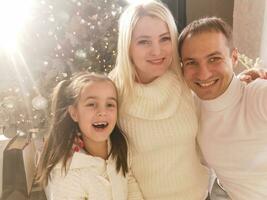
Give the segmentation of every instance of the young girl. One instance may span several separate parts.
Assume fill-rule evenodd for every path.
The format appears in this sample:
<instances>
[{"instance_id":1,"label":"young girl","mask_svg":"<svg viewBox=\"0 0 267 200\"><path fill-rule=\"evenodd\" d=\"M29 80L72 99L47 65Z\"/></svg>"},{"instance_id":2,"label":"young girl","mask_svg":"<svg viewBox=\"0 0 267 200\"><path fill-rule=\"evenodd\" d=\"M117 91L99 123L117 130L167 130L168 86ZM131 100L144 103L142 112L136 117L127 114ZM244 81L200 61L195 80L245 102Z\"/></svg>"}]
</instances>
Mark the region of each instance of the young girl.
<instances>
[{"instance_id":1,"label":"young girl","mask_svg":"<svg viewBox=\"0 0 267 200\"><path fill-rule=\"evenodd\" d=\"M70 81L62 81L56 87L53 94L52 107L53 119L50 132L43 151L38 169L38 180L45 188L47 199L52 199L59 200L68 199L75 200L79 199L102 200L108 200L112 199L119 200L127 200L127 186L126 173L128 172L127 159L127 143L121 131L116 123L117 117L117 91L112 81L105 76L86 73L74 76Z\"/></svg>"}]
</instances>

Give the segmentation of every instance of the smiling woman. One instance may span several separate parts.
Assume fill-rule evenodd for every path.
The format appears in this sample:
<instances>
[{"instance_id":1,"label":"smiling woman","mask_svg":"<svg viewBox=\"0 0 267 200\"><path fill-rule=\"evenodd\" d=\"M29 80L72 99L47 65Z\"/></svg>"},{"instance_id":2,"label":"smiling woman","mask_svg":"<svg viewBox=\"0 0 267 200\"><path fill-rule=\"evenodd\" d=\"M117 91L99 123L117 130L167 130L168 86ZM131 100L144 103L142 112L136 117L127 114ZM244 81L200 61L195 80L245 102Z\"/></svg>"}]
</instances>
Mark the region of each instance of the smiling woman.
<instances>
[{"instance_id":1,"label":"smiling woman","mask_svg":"<svg viewBox=\"0 0 267 200\"><path fill-rule=\"evenodd\" d=\"M200 163L196 149L195 138L198 126L196 113L191 92L187 87L181 77L181 68L178 62L177 47L177 31L175 21L169 9L162 3L154 0L145 3L131 4L123 13L120 17L119 24L118 51L116 66L110 75L118 86L120 111L119 118L119 124L127 136L129 143L129 155L131 176L129 176L128 195L128 200L143 199L150 200L154 199L163 200L175 200L179 199L194 200L203 200L207 198L208 180L208 171ZM139 187L141 191L141 196L138 189Z\"/></svg>"},{"instance_id":2,"label":"smiling woman","mask_svg":"<svg viewBox=\"0 0 267 200\"><path fill-rule=\"evenodd\" d=\"M16 48L16 42L17 38L26 22L29 19L31 12L33 4L33 0L26 0L22 1L18 0L11 0L7 1L0 1L0 25L1 29L0 36L0 48L2 48L8 51L14 51Z\"/></svg>"}]
</instances>

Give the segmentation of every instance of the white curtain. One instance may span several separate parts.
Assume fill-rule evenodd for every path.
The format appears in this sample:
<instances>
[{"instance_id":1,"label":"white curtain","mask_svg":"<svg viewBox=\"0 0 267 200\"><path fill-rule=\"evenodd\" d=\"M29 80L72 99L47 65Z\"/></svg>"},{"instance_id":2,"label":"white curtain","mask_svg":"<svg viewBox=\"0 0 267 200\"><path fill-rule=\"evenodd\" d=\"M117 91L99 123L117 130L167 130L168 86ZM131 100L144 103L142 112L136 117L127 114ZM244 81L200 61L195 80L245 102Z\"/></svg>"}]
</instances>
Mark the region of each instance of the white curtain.
<instances>
[{"instance_id":1,"label":"white curtain","mask_svg":"<svg viewBox=\"0 0 267 200\"><path fill-rule=\"evenodd\" d=\"M257 57L261 57L261 59L265 60L265 66L267 66L266 62L267 56L267 0L235 0L234 4L233 21L233 31L234 41L236 46L240 52L253 59L256 59ZM244 68L240 67L235 72L239 72Z\"/></svg>"},{"instance_id":2,"label":"white curtain","mask_svg":"<svg viewBox=\"0 0 267 200\"><path fill-rule=\"evenodd\" d=\"M264 65L264 66L267 70L267 3L265 3L265 12L263 26L263 32L262 36L261 45L260 56L263 61Z\"/></svg>"}]
</instances>

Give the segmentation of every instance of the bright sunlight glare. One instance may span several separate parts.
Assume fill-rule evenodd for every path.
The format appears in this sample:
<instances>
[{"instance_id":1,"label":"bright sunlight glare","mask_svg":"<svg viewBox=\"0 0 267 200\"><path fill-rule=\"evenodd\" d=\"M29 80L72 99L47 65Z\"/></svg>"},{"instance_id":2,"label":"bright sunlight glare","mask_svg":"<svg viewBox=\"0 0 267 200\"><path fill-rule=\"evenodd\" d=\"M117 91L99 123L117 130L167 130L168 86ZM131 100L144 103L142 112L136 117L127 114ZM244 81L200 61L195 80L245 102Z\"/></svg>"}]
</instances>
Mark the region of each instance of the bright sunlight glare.
<instances>
[{"instance_id":1,"label":"bright sunlight glare","mask_svg":"<svg viewBox=\"0 0 267 200\"><path fill-rule=\"evenodd\" d=\"M0 48L1 48L7 51L12 51L16 50L17 44L16 46L17 40L18 34L19 34L25 24L27 20L30 16L33 2L33 0L0 0Z\"/></svg>"}]
</instances>

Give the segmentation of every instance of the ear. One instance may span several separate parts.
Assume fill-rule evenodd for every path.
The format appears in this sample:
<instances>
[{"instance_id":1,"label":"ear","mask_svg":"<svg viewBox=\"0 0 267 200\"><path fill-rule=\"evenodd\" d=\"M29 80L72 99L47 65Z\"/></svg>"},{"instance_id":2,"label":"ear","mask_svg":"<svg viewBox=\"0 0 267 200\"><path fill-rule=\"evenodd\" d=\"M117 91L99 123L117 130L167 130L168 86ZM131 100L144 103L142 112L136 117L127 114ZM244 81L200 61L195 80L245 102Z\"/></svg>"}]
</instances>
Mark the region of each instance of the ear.
<instances>
[{"instance_id":1,"label":"ear","mask_svg":"<svg viewBox=\"0 0 267 200\"><path fill-rule=\"evenodd\" d=\"M184 68L183 63L184 62L180 61L180 66L179 66L181 69L182 74L184 77Z\"/></svg>"},{"instance_id":2,"label":"ear","mask_svg":"<svg viewBox=\"0 0 267 200\"><path fill-rule=\"evenodd\" d=\"M78 120L77 116L77 112L76 108L72 105L71 104L68 108L68 111L70 115L74 122L77 122Z\"/></svg>"},{"instance_id":3,"label":"ear","mask_svg":"<svg viewBox=\"0 0 267 200\"><path fill-rule=\"evenodd\" d=\"M232 52L232 55L231 55L233 67L237 66L238 62L238 52L237 48L234 48Z\"/></svg>"}]
</instances>

